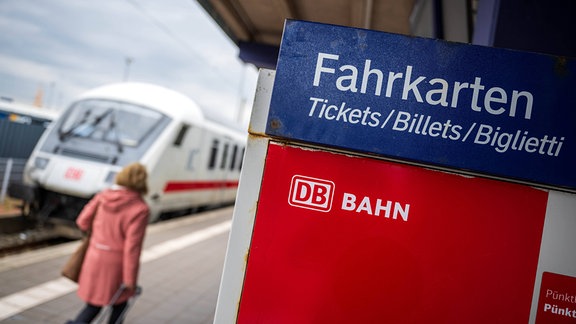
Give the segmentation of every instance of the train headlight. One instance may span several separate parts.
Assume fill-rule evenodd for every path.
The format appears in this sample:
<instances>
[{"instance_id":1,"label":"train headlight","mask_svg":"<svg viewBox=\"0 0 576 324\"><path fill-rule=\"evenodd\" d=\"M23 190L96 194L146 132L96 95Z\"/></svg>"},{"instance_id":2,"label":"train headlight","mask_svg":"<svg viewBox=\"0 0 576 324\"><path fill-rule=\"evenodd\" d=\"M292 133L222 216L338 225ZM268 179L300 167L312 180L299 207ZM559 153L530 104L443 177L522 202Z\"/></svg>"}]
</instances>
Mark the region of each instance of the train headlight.
<instances>
[{"instance_id":1,"label":"train headlight","mask_svg":"<svg viewBox=\"0 0 576 324\"><path fill-rule=\"evenodd\" d=\"M117 173L118 172L110 171L106 177L105 182L109 184L113 184L115 180Z\"/></svg>"},{"instance_id":2,"label":"train headlight","mask_svg":"<svg viewBox=\"0 0 576 324\"><path fill-rule=\"evenodd\" d=\"M40 157L36 157L34 161L34 167L37 169L43 170L47 167L49 160L50 159Z\"/></svg>"}]
</instances>

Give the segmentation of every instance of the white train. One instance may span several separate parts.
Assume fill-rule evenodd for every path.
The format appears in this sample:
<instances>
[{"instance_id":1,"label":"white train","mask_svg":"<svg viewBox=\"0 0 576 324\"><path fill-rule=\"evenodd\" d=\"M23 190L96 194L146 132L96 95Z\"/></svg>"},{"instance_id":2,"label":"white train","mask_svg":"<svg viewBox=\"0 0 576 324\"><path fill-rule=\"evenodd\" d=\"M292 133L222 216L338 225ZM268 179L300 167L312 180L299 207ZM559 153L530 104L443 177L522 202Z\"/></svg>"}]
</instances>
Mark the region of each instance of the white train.
<instances>
[{"instance_id":1,"label":"white train","mask_svg":"<svg viewBox=\"0 0 576 324\"><path fill-rule=\"evenodd\" d=\"M124 166L132 162L138 161L146 166L149 173L149 192L146 198L151 210L151 223L170 212L234 203L245 146L247 133L208 120L195 102L180 93L158 86L142 83L118 83L97 88L82 95L53 123L40 139L28 161L24 173L24 186L15 192L25 201L31 215L41 221L57 223L74 221L79 211L94 194L111 185L117 172Z\"/></svg>"}]
</instances>

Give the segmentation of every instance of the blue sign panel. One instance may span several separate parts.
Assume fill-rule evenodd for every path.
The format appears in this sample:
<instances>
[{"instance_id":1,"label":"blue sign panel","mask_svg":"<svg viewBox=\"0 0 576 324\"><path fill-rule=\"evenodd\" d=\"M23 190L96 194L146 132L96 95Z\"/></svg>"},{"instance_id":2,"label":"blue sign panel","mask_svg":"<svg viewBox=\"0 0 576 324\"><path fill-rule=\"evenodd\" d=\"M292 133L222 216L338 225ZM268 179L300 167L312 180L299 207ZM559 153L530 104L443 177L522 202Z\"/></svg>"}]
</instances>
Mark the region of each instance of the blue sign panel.
<instances>
[{"instance_id":1,"label":"blue sign panel","mask_svg":"<svg viewBox=\"0 0 576 324\"><path fill-rule=\"evenodd\" d=\"M567 189L576 189L576 68L574 59L441 41L338 26L287 20L279 56L266 133L273 136L448 168L464 170Z\"/></svg>"}]
</instances>

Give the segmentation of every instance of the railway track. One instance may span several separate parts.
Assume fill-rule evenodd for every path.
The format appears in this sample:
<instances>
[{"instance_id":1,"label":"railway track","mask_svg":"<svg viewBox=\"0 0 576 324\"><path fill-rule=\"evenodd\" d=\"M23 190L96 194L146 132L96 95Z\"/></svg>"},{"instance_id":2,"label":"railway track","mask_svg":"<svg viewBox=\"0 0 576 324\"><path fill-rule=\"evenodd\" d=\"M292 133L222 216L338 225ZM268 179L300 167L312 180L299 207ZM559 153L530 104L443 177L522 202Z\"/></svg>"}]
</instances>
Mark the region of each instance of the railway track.
<instances>
[{"instance_id":1,"label":"railway track","mask_svg":"<svg viewBox=\"0 0 576 324\"><path fill-rule=\"evenodd\" d=\"M13 216L9 215L0 217L0 257L16 254L57 244L72 241L63 234L60 228L54 227L37 227L18 216Z\"/></svg>"},{"instance_id":2,"label":"railway track","mask_svg":"<svg viewBox=\"0 0 576 324\"><path fill-rule=\"evenodd\" d=\"M0 258L7 256L54 245L69 242L81 238L82 234L78 229L71 228L67 223L58 224L54 219L49 225L41 226L20 216L9 213L0 213ZM189 215L203 210L207 210L211 208L202 208L204 209L185 210L166 214L160 221ZM222 204L222 205L210 207L213 208L220 208L230 206L230 204Z\"/></svg>"}]
</instances>

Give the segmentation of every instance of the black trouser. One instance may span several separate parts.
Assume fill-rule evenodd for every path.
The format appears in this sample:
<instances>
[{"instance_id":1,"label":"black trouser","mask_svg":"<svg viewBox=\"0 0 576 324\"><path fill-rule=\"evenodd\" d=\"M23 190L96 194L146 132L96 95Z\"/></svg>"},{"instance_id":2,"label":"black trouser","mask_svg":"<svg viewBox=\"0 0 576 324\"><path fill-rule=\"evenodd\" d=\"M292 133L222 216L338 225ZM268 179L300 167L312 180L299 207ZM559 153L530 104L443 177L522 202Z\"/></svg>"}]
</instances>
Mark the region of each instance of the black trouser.
<instances>
[{"instance_id":1,"label":"black trouser","mask_svg":"<svg viewBox=\"0 0 576 324\"><path fill-rule=\"evenodd\" d=\"M85 307L78 315L75 320L76 322L81 323L89 323L97 317L102 308L101 306L97 306L87 303ZM127 301L113 306L111 315L108 322L110 324L123 323L123 318L121 321L117 321L122 314L127 305Z\"/></svg>"}]
</instances>

